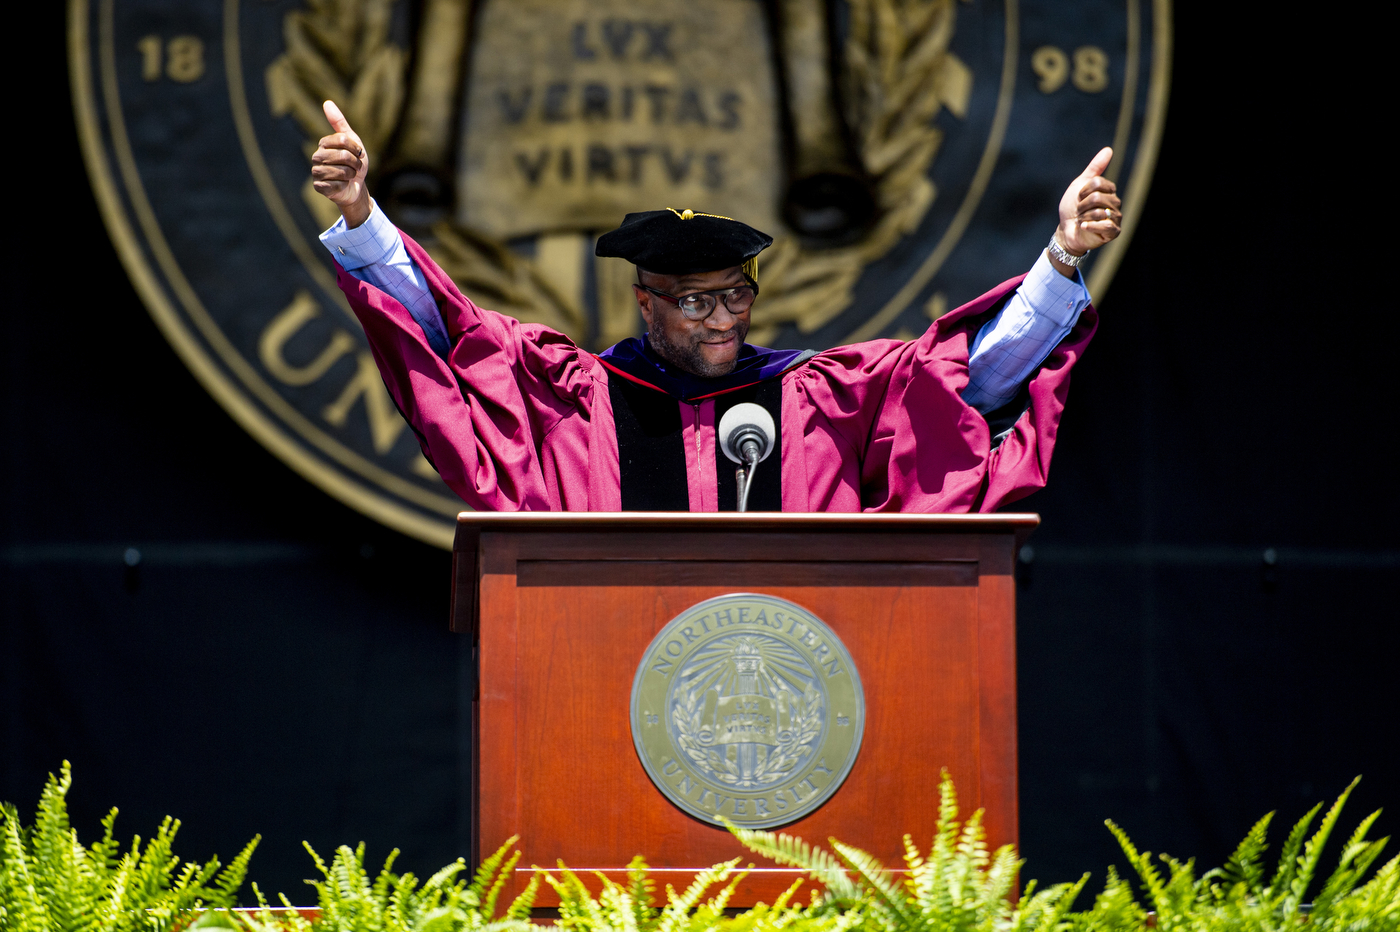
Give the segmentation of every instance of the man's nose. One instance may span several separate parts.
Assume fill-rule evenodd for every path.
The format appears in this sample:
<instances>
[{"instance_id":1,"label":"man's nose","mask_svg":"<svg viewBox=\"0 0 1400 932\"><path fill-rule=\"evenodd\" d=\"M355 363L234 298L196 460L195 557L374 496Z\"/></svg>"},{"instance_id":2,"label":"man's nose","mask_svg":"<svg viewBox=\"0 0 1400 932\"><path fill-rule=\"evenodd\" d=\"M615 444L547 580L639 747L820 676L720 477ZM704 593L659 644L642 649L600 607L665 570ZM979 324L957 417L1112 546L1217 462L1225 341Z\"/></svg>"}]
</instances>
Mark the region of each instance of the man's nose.
<instances>
[{"instance_id":1,"label":"man's nose","mask_svg":"<svg viewBox=\"0 0 1400 932\"><path fill-rule=\"evenodd\" d=\"M729 309L725 303L721 301L717 305L712 313L705 319L705 323L708 328L723 331L727 331L733 327L737 318Z\"/></svg>"}]
</instances>

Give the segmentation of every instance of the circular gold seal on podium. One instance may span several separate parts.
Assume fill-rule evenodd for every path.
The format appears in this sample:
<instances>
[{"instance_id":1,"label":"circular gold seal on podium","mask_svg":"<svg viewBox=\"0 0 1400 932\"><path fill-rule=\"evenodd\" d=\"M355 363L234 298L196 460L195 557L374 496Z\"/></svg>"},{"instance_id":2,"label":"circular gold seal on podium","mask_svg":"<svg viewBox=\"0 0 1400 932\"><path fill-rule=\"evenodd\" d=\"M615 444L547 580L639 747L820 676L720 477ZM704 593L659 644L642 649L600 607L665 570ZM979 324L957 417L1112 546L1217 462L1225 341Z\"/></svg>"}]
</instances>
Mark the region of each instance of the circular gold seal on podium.
<instances>
[{"instance_id":1,"label":"circular gold seal on podium","mask_svg":"<svg viewBox=\"0 0 1400 932\"><path fill-rule=\"evenodd\" d=\"M700 602L670 621L649 645L634 679L631 709L633 737L641 762L658 789L685 812L707 821L728 820L747 827L766 828L793 822L821 806L838 790L853 766L863 736L864 696L859 675L847 649L827 625L809 611L789 601L762 594L731 594Z\"/></svg>"}]
</instances>

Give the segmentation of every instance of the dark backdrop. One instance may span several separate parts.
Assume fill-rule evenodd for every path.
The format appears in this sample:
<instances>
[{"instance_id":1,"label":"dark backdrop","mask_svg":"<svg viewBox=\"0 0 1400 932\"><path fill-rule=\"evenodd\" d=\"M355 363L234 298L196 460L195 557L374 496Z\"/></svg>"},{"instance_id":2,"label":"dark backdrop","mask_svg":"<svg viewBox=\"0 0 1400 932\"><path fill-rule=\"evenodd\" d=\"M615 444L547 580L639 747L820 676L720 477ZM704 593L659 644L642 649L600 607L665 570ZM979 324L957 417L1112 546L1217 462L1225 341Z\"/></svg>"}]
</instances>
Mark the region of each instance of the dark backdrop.
<instances>
[{"instance_id":1,"label":"dark backdrop","mask_svg":"<svg viewBox=\"0 0 1400 932\"><path fill-rule=\"evenodd\" d=\"M1103 327L1076 376L1049 489L1024 503L1045 517L1020 583L1021 833L1028 875L1057 882L1120 860L1102 821L1112 816L1143 846L1218 864L1256 816L1275 807L1287 821L1364 773L1347 825L1383 802L1400 803L1397 763L1394 461L1384 452L1392 384L1390 255L1364 233L1385 206L1384 158L1365 146L1372 127L1342 104L1374 87L1351 63L1366 58L1361 28L1264 11L1251 24L1180 8L1170 111L1157 175L1138 234L1103 306ZM10 57L7 208L4 345L0 796L31 810L45 774L69 758L77 771L71 806L86 838L107 806L123 806L119 829L147 834L166 812L185 820L177 850L186 856L230 855L254 832L265 836L251 874L264 887L307 902L305 839L321 850L365 839L375 862L397 844L405 867L428 871L461 853L459 699L470 675L446 626L449 556L385 530L313 489L241 431L184 369L146 314L111 249L85 179L68 106L61 3L30 4L29 55ZM135 569L122 563L128 546L143 554Z\"/></svg>"}]
</instances>

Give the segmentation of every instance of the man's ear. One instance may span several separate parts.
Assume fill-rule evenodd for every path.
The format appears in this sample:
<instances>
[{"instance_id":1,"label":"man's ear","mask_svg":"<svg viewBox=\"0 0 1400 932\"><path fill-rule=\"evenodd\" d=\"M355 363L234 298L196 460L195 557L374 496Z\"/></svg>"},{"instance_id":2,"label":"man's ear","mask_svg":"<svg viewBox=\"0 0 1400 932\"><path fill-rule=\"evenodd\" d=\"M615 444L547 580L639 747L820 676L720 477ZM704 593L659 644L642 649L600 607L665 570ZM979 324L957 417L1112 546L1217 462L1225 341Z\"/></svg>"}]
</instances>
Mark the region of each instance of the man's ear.
<instances>
[{"instance_id":1,"label":"man's ear","mask_svg":"<svg viewBox=\"0 0 1400 932\"><path fill-rule=\"evenodd\" d=\"M653 310L652 305L652 295L648 292L639 284L632 284L634 294L637 300L639 308L649 331L651 327L652 323Z\"/></svg>"}]
</instances>

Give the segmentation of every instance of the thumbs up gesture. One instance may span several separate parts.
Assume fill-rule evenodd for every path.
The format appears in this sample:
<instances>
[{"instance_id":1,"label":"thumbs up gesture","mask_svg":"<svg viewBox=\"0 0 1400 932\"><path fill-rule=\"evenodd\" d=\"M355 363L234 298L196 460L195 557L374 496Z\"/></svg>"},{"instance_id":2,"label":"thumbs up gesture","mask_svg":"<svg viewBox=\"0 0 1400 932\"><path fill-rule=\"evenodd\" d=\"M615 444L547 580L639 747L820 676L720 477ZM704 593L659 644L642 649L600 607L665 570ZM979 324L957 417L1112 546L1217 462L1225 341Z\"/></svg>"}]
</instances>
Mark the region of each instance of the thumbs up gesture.
<instances>
[{"instance_id":1,"label":"thumbs up gesture","mask_svg":"<svg viewBox=\"0 0 1400 932\"><path fill-rule=\"evenodd\" d=\"M348 227L357 227L369 217L371 206L366 180L369 163L367 152L359 136L355 133L334 101L326 100L322 108L334 132L320 139L317 150L312 157L312 178L314 190L327 198L339 207Z\"/></svg>"},{"instance_id":2,"label":"thumbs up gesture","mask_svg":"<svg viewBox=\"0 0 1400 932\"><path fill-rule=\"evenodd\" d=\"M1121 201L1116 194L1116 184L1102 176L1113 158L1113 150L1106 146L1097 153L1082 173L1070 185L1059 203L1059 224L1057 233L1061 246L1071 254L1082 255L1111 241L1121 233Z\"/></svg>"}]
</instances>

